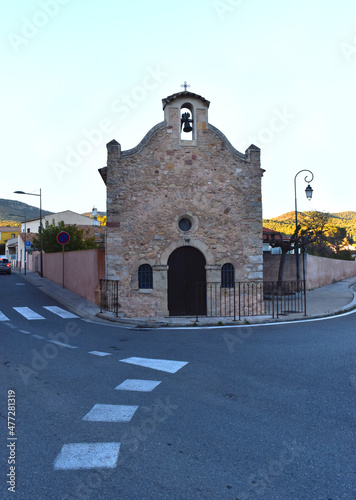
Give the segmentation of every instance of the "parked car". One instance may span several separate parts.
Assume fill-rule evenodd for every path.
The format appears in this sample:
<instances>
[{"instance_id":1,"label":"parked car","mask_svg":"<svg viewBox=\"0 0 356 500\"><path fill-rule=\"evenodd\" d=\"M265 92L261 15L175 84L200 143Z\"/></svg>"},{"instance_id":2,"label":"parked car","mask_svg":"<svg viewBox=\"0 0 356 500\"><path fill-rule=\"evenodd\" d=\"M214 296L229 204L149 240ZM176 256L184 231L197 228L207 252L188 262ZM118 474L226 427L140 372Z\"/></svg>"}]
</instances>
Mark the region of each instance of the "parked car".
<instances>
[{"instance_id":1,"label":"parked car","mask_svg":"<svg viewBox=\"0 0 356 500\"><path fill-rule=\"evenodd\" d=\"M7 258L1 257L0 258L0 273L4 273L11 274L11 264Z\"/></svg>"}]
</instances>

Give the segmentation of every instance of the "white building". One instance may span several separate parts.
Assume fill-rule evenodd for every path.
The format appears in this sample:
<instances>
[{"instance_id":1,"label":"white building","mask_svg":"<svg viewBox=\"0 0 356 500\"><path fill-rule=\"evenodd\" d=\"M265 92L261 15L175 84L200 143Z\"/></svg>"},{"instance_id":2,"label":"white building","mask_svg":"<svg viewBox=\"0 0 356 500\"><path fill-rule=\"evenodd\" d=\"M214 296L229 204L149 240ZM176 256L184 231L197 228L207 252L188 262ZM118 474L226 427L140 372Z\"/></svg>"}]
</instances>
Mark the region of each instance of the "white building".
<instances>
[{"instance_id":1,"label":"white building","mask_svg":"<svg viewBox=\"0 0 356 500\"><path fill-rule=\"evenodd\" d=\"M49 214L42 217L42 224L45 229L47 220L49 224L53 224L58 225L59 222L63 221L67 225L94 225L94 220L91 218L74 212L69 210L64 211L56 213ZM22 232L25 232L25 226L26 224L26 233L39 233L40 219L39 217L37 218L28 220L22 222Z\"/></svg>"}]
</instances>

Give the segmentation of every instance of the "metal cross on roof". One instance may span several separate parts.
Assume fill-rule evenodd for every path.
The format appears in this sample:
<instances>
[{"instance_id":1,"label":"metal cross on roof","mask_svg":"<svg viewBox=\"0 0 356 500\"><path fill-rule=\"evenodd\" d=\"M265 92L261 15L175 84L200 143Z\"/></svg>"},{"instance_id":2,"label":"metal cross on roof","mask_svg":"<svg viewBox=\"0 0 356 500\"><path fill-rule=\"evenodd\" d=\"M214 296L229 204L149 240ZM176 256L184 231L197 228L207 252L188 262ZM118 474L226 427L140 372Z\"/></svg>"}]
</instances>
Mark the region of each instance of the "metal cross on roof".
<instances>
[{"instance_id":1,"label":"metal cross on roof","mask_svg":"<svg viewBox=\"0 0 356 500\"><path fill-rule=\"evenodd\" d=\"M184 84L181 85L181 87L184 87L184 91L187 91L187 87L190 87L190 84L189 86L185 80Z\"/></svg>"}]
</instances>

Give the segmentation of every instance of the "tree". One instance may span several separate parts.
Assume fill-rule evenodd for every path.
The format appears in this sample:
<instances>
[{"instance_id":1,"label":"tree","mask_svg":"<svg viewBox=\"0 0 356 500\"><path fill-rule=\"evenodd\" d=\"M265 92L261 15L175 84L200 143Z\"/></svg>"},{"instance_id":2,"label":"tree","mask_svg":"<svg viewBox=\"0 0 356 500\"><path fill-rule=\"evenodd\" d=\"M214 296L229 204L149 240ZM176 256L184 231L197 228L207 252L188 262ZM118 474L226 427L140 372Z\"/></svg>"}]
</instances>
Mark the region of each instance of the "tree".
<instances>
[{"instance_id":1,"label":"tree","mask_svg":"<svg viewBox=\"0 0 356 500\"><path fill-rule=\"evenodd\" d=\"M63 221L59 222L57 226L53 223L49 224L47 220L45 227L42 232L42 237L43 251L47 253L52 253L62 251L62 245L58 243L57 238L58 233L65 230L70 236L70 241L65 246L65 251L71 251L98 248L98 245L95 241L95 236L84 238L84 229L80 229L75 225L65 225ZM36 250L40 250L40 237L36 235L33 239L32 243ZM88 229L85 233L89 233Z\"/></svg>"},{"instance_id":2,"label":"tree","mask_svg":"<svg viewBox=\"0 0 356 500\"><path fill-rule=\"evenodd\" d=\"M347 233L346 228L337 226L332 222L333 220L329 214L315 211L316 212L309 212L303 220L303 226L304 228L319 232L319 237L308 244L308 254L324 257L347 260L352 260L352 255L348 247L352 241L352 238L347 237Z\"/></svg>"},{"instance_id":3,"label":"tree","mask_svg":"<svg viewBox=\"0 0 356 500\"><path fill-rule=\"evenodd\" d=\"M281 249L281 255L278 273L277 285L279 289L282 286L283 276L285 262L285 258L288 252L289 252L295 248L295 244L298 238L298 234L300 229L300 225L298 227L290 238L283 237L283 235L279 233L267 234L266 242L273 248L277 247Z\"/></svg>"},{"instance_id":4,"label":"tree","mask_svg":"<svg viewBox=\"0 0 356 500\"><path fill-rule=\"evenodd\" d=\"M328 230L327 235L327 239L328 243L333 250L333 254L331 257L338 259L347 260L353 260L351 252L349 248L353 241L349 236L348 238L346 228L331 226Z\"/></svg>"},{"instance_id":5,"label":"tree","mask_svg":"<svg viewBox=\"0 0 356 500\"><path fill-rule=\"evenodd\" d=\"M315 224L314 227L312 223L317 221L313 219L310 225L303 229L298 225L291 237L287 238L283 237L280 233L268 234L267 237L267 241L272 248L279 247L282 251L278 273L278 288L281 288L283 279L283 274L286 254L293 250L299 252L299 248L303 250L309 245L321 239L322 236L325 230L324 225Z\"/></svg>"},{"instance_id":6,"label":"tree","mask_svg":"<svg viewBox=\"0 0 356 500\"><path fill-rule=\"evenodd\" d=\"M330 214L316 211L311 211L304 216L301 223L301 230L307 234L311 233L312 237L307 242L305 246L307 246L309 254L324 257L332 257L333 251L329 244L327 235L330 227Z\"/></svg>"},{"instance_id":7,"label":"tree","mask_svg":"<svg viewBox=\"0 0 356 500\"><path fill-rule=\"evenodd\" d=\"M312 211L307 213L302 219L302 221L294 231L290 238L283 237L280 233L270 234L267 235L267 241L271 247L278 247L282 250L278 274L278 287L281 287L285 262L285 257L289 251L302 249L302 251L308 250L308 254L331 258L337 258L345 260L352 260L352 254L349 250L345 250L343 247L349 244L350 240L346 236L346 229L336 227L330 223L330 214L316 211Z\"/></svg>"}]
</instances>

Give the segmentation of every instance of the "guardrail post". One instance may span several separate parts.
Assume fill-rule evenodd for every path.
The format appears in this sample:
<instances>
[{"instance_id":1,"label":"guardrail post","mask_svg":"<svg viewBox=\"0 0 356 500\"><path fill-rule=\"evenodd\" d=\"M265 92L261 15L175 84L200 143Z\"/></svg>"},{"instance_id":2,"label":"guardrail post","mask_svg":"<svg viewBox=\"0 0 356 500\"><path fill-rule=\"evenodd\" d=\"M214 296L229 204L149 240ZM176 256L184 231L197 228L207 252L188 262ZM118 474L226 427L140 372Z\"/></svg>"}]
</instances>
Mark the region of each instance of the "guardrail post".
<instances>
[{"instance_id":1,"label":"guardrail post","mask_svg":"<svg viewBox=\"0 0 356 500\"><path fill-rule=\"evenodd\" d=\"M239 320L241 320L241 282L238 282L238 292L239 308Z\"/></svg>"},{"instance_id":2,"label":"guardrail post","mask_svg":"<svg viewBox=\"0 0 356 500\"><path fill-rule=\"evenodd\" d=\"M118 317L118 305L119 307L118 298L118 281L116 281L115 284L115 316Z\"/></svg>"},{"instance_id":3,"label":"guardrail post","mask_svg":"<svg viewBox=\"0 0 356 500\"><path fill-rule=\"evenodd\" d=\"M103 310L103 279L100 279L100 311L102 314Z\"/></svg>"},{"instance_id":4,"label":"guardrail post","mask_svg":"<svg viewBox=\"0 0 356 500\"><path fill-rule=\"evenodd\" d=\"M278 294L279 290L277 287L276 299L277 298L276 307L277 319L279 316L279 292Z\"/></svg>"},{"instance_id":5,"label":"guardrail post","mask_svg":"<svg viewBox=\"0 0 356 500\"><path fill-rule=\"evenodd\" d=\"M196 309L196 322L198 322L198 283L195 283L196 287L195 285L195 293L196 291L195 295Z\"/></svg>"}]
</instances>

